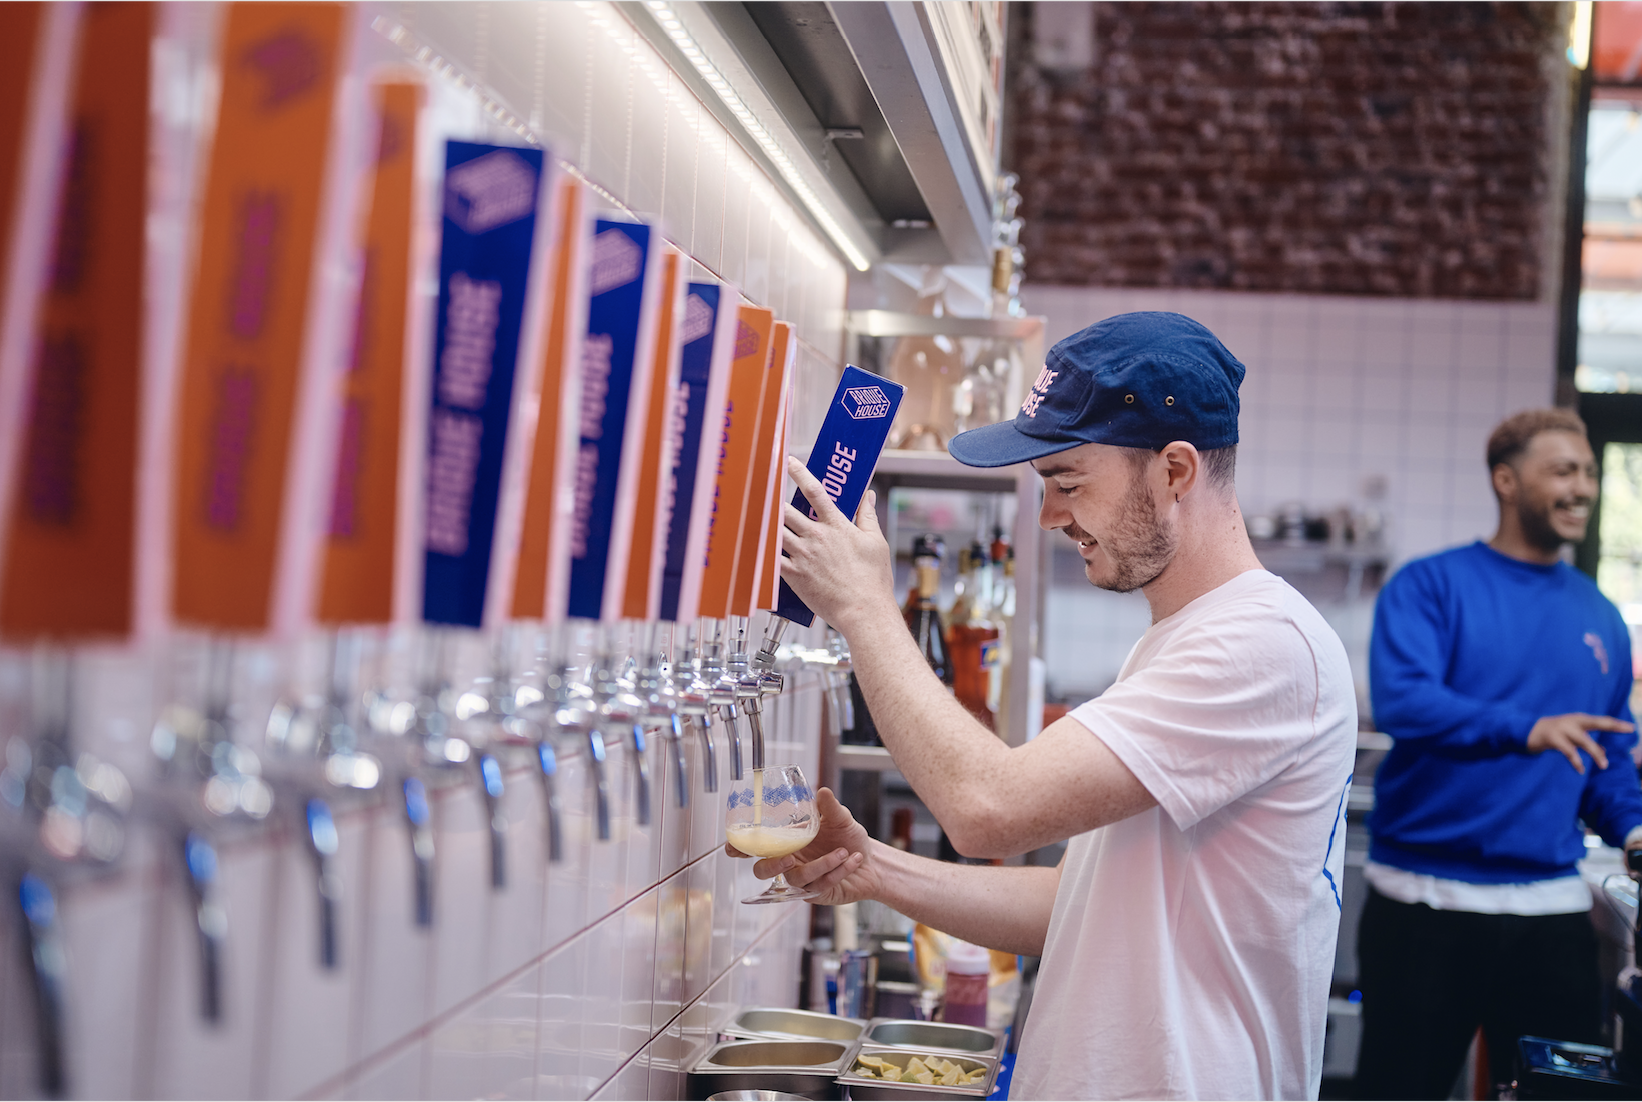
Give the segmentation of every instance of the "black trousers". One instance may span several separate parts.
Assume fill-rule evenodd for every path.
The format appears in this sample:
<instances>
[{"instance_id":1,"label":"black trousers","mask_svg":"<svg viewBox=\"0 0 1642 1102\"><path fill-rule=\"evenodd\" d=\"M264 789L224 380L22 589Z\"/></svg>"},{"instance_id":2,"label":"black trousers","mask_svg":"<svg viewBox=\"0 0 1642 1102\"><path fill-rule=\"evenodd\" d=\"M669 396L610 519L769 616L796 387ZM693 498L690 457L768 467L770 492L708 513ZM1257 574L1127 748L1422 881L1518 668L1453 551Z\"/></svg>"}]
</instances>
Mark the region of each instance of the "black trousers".
<instances>
[{"instance_id":1,"label":"black trousers","mask_svg":"<svg viewBox=\"0 0 1642 1102\"><path fill-rule=\"evenodd\" d=\"M1394 901L1371 889L1360 926L1358 945L1363 1031L1357 1078L1359 1099L1446 1099L1478 1026L1484 1028L1494 1084L1511 1080L1516 1038L1527 1034L1587 1043L1600 1043L1601 997L1596 935L1585 913L1542 916L1492 915L1442 910Z\"/></svg>"}]
</instances>

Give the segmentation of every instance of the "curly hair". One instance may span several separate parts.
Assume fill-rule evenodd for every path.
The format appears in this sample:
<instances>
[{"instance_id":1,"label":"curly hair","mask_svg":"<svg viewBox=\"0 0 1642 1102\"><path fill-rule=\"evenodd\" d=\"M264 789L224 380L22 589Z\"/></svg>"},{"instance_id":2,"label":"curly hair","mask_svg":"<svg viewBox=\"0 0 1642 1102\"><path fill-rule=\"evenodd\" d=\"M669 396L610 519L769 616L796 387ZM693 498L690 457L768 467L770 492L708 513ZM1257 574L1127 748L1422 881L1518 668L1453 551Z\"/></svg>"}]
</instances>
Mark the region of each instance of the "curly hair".
<instances>
[{"instance_id":1,"label":"curly hair","mask_svg":"<svg viewBox=\"0 0 1642 1102\"><path fill-rule=\"evenodd\" d=\"M1528 409L1512 415L1495 427L1489 436L1486 449L1487 466L1490 471L1501 464L1513 464L1528 447L1535 436L1548 431L1562 431L1575 433L1583 437L1587 434L1586 425L1574 411L1563 408Z\"/></svg>"}]
</instances>

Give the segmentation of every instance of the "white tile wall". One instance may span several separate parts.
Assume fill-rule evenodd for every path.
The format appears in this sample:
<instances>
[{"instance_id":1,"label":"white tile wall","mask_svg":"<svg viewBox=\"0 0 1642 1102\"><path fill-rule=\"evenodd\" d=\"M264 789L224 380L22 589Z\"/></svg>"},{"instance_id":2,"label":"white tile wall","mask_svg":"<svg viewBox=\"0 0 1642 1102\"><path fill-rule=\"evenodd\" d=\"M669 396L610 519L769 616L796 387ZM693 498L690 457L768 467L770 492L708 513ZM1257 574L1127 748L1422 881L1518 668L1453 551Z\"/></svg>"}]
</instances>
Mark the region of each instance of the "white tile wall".
<instances>
[{"instance_id":1,"label":"white tile wall","mask_svg":"<svg viewBox=\"0 0 1642 1102\"><path fill-rule=\"evenodd\" d=\"M344 887L340 970L326 973L316 962L317 913L312 864L294 834L261 833L223 845L223 876L230 924L223 1023L212 1027L199 1020L195 935L173 852L142 839L118 876L69 886L62 898L70 961L69 1019L73 1093L87 1097L542 1098L678 1098L689 1057L739 1000L794 1005L808 906L743 907L738 900L762 887L722 852L722 798L729 782L729 745L716 728L720 796L702 796L703 753L693 738L686 746L690 804L681 810L663 745L648 747L656 810L649 827L635 822L631 751L614 747L609 761L617 811L612 842L595 839L585 760L561 760L564 863L547 865L540 781L528 768L507 774L508 885L492 891L484 808L470 775L433 793L437 848L435 926L415 926L409 839L396 801L339 811ZM634 213L659 219L664 234L703 266L796 325L800 339L792 446L807 447L838 374L846 277L839 259L613 5L601 3L376 4L434 50L458 63L543 135L548 146ZM145 739L153 718L155 658L109 651L85 680L86 746L146 777ZM35 1094L31 1019L12 914L0 919L0 1098ZM806 682L767 708L772 758L818 766L820 695ZM253 713L281 680L279 662L259 659Z\"/></svg>"},{"instance_id":2,"label":"white tile wall","mask_svg":"<svg viewBox=\"0 0 1642 1102\"><path fill-rule=\"evenodd\" d=\"M1483 457L1487 433L1510 412L1550 404L1554 388L1556 315L1554 305L1042 286L1027 286L1022 297L1028 312L1047 316L1047 344L1111 315L1136 310L1173 310L1202 321L1245 364L1236 483L1245 516L1272 511L1292 500L1322 512L1341 504L1363 506L1365 480L1383 479L1391 558L1397 563L1491 534L1497 517ZM1044 646L1051 692L1076 698L1100 691L1113 680L1128 650L1149 623L1144 600L1080 587L1056 589L1046 603ZM1365 683L1371 600L1320 606L1347 645L1360 686Z\"/></svg>"}]
</instances>

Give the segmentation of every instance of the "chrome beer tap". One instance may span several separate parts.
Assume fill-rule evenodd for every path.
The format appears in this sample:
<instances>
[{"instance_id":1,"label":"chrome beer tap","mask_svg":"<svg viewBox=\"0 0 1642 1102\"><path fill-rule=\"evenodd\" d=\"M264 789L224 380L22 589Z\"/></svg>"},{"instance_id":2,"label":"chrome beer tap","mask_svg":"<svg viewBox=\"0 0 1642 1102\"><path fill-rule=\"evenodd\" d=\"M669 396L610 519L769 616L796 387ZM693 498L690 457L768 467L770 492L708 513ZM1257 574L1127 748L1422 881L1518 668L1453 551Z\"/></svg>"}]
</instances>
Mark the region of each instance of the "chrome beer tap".
<instances>
[{"instance_id":1,"label":"chrome beer tap","mask_svg":"<svg viewBox=\"0 0 1642 1102\"><path fill-rule=\"evenodd\" d=\"M709 701L725 725L730 740L732 779L741 780L744 776L737 704L738 672L730 670L725 663L723 638L724 622L719 620L706 620L704 630L703 677L709 684Z\"/></svg>"},{"instance_id":2,"label":"chrome beer tap","mask_svg":"<svg viewBox=\"0 0 1642 1102\"><path fill-rule=\"evenodd\" d=\"M699 629L695 624L687 629L685 646L680 650L673 666L678 703L678 711L687 727L694 727L700 738L703 749L703 791L711 795L718 791L716 752L710 729L711 699L711 684L704 679L700 660Z\"/></svg>"},{"instance_id":3,"label":"chrome beer tap","mask_svg":"<svg viewBox=\"0 0 1642 1102\"><path fill-rule=\"evenodd\" d=\"M636 694L634 685L622 679L618 673L619 666L608 629L600 629L592 670L591 684L596 723L617 734L630 736L635 766L635 820L641 826L649 826L651 809L650 786L643 721L647 710L646 703Z\"/></svg>"},{"instance_id":4,"label":"chrome beer tap","mask_svg":"<svg viewBox=\"0 0 1642 1102\"><path fill-rule=\"evenodd\" d=\"M648 639L643 651L645 657L643 666L636 671L635 692L646 705L646 724L652 731L661 732L667 754L673 762L677 804L681 809L688 806L687 777L683 746L684 722L681 716L678 690L669 653L672 649L672 626L650 622L643 629ZM664 633L669 641L664 650L661 640Z\"/></svg>"},{"instance_id":5,"label":"chrome beer tap","mask_svg":"<svg viewBox=\"0 0 1642 1102\"><path fill-rule=\"evenodd\" d=\"M746 717L750 735L751 768L759 772L765 768L765 747L762 720L762 689L760 671L752 666L747 650L748 617L733 617L731 622L734 638L733 649L727 667L736 678L736 695L742 711Z\"/></svg>"}]
</instances>

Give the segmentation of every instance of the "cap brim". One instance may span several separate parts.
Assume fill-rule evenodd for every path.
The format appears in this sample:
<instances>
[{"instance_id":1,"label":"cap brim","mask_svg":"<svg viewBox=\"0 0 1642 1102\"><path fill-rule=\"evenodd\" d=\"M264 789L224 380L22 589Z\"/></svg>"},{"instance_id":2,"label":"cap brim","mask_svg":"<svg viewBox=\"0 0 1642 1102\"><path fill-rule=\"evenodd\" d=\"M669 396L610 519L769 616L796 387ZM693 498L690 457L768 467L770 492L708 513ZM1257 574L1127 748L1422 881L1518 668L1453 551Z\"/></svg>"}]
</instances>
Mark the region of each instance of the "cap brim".
<instances>
[{"instance_id":1,"label":"cap brim","mask_svg":"<svg viewBox=\"0 0 1642 1102\"><path fill-rule=\"evenodd\" d=\"M1079 441L1046 440L1024 434L1017 429L1013 421L1004 421L960 433L951 439L948 446L949 453L961 463L975 467L989 468L1013 465L1054 454L1078 446Z\"/></svg>"}]
</instances>

